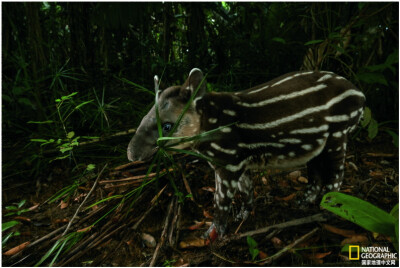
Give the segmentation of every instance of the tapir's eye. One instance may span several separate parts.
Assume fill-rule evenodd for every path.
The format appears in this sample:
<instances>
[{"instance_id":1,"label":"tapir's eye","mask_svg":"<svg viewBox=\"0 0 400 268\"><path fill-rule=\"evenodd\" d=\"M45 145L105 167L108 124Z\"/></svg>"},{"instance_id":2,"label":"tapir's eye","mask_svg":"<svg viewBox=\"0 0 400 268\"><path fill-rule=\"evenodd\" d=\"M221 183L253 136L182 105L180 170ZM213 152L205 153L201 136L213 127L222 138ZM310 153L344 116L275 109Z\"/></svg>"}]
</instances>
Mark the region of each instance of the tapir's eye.
<instances>
[{"instance_id":1,"label":"tapir's eye","mask_svg":"<svg viewBox=\"0 0 400 268\"><path fill-rule=\"evenodd\" d=\"M164 133L169 133L167 132L171 131L172 127L172 123L166 122L168 123L165 123L162 125L162 129Z\"/></svg>"}]
</instances>

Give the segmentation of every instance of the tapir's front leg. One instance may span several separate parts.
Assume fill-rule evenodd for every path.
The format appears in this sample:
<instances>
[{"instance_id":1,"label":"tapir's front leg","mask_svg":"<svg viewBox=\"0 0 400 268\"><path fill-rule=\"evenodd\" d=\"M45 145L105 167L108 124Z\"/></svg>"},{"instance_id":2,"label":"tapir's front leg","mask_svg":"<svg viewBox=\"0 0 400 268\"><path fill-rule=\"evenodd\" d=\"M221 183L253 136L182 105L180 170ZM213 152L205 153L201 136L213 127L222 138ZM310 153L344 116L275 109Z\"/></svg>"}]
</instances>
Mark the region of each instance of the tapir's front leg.
<instances>
[{"instance_id":1,"label":"tapir's front leg","mask_svg":"<svg viewBox=\"0 0 400 268\"><path fill-rule=\"evenodd\" d=\"M214 197L214 209L215 207L213 223L205 234L207 238L215 228L218 236L223 236L226 232L227 225L230 211L233 199L238 185L241 172L230 172L223 168L215 168L215 177L216 185Z\"/></svg>"}]
</instances>

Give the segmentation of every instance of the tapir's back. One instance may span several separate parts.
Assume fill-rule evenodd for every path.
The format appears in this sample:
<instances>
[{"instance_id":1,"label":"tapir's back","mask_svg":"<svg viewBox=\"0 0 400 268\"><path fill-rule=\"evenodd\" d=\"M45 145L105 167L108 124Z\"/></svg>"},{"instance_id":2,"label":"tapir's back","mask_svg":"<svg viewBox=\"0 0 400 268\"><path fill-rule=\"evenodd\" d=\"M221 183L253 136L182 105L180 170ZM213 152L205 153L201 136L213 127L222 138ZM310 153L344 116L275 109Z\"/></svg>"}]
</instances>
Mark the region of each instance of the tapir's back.
<instances>
[{"instance_id":1,"label":"tapir's back","mask_svg":"<svg viewBox=\"0 0 400 268\"><path fill-rule=\"evenodd\" d=\"M203 97L203 115L202 126L204 131L227 125L234 124L222 130L218 138L203 145L206 154L219 159L221 163L227 163L227 170L236 171L249 166L264 166L289 167L304 164L317 155L321 153L326 146L328 140L335 139L334 146L331 150L338 150L338 141L343 148L347 142L346 134L354 129L362 114L365 96L351 83L342 77L330 72L294 72L282 76L262 85L243 91L235 93L212 93Z\"/></svg>"}]
</instances>

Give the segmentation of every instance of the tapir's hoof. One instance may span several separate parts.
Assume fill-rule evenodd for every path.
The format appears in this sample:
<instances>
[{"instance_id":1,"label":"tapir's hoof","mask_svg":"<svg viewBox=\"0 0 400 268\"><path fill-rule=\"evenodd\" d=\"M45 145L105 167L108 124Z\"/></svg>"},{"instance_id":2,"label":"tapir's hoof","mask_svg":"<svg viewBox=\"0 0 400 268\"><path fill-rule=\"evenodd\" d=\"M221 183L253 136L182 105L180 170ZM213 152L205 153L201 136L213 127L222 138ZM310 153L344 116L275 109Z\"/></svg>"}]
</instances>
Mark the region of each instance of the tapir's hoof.
<instances>
[{"instance_id":1,"label":"tapir's hoof","mask_svg":"<svg viewBox=\"0 0 400 268\"><path fill-rule=\"evenodd\" d=\"M244 220L243 221L247 219L248 218L250 214L250 210L246 209L243 206L237 215L236 214L235 221L240 221Z\"/></svg>"},{"instance_id":2,"label":"tapir's hoof","mask_svg":"<svg viewBox=\"0 0 400 268\"><path fill-rule=\"evenodd\" d=\"M219 237L223 237L225 233L226 229L226 226L222 225L217 225L214 223L212 223L208 230L203 234L203 238L208 239L209 239L212 241L216 240Z\"/></svg>"}]
</instances>

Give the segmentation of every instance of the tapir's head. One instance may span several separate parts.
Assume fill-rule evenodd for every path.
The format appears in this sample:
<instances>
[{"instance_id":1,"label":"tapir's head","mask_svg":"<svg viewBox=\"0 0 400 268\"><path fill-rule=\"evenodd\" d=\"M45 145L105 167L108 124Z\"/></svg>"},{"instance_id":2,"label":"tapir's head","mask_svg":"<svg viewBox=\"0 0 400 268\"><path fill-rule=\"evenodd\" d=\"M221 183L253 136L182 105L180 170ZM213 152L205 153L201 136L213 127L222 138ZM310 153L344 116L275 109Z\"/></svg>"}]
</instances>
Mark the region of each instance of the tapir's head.
<instances>
[{"instance_id":1,"label":"tapir's head","mask_svg":"<svg viewBox=\"0 0 400 268\"><path fill-rule=\"evenodd\" d=\"M182 112L186 104L197 89L196 98L202 96L205 92L205 82L201 70L195 68L190 73L188 78L182 86L173 86L161 91L158 90L158 79L155 77L156 91L156 95L158 95L158 107L159 115L163 136L167 136ZM129 143L127 150L127 156L130 161L143 160L150 160L157 150L157 140L159 137L157 123L155 106L153 106L146 116L142 120L134 136ZM198 134L200 129L200 116L196 110L194 101L184 115L176 129L172 135L174 137L192 136ZM182 149L189 146L188 142L173 147Z\"/></svg>"}]
</instances>

